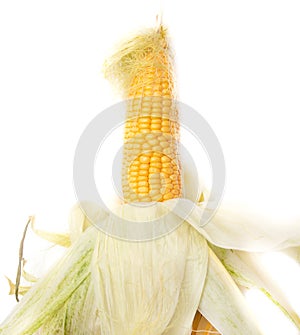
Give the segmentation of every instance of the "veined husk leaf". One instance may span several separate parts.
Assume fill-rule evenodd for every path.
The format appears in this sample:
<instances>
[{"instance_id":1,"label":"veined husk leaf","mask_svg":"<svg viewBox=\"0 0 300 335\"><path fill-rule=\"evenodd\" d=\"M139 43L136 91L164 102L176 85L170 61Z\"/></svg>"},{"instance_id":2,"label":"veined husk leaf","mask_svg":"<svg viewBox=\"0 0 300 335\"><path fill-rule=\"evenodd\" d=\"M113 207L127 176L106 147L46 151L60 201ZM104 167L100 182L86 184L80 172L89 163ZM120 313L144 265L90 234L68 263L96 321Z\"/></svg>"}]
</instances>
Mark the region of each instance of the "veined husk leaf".
<instances>
[{"instance_id":1,"label":"veined husk leaf","mask_svg":"<svg viewBox=\"0 0 300 335\"><path fill-rule=\"evenodd\" d=\"M203 314L208 321L223 335L258 335L263 334L257 325L255 318L247 304L245 298L231 277L217 257L211 249L209 249L209 255L208 270L205 284L199 307L199 312Z\"/></svg>"},{"instance_id":2,"label":"veined husk leaf","mask_svg":"<svg viewBox=\"0 0 300 335\"><path fill-rule=\"evenodd\" d=\"M298 328L300 331L300 318L287 300L282 291L278 288L273 279L268 274L263 266L259 262L257 253L250 253L243 251L225 249L213 246L210 246L237 284L246 288L257 288L269 298Z\"/></svg>"}]
</instances>

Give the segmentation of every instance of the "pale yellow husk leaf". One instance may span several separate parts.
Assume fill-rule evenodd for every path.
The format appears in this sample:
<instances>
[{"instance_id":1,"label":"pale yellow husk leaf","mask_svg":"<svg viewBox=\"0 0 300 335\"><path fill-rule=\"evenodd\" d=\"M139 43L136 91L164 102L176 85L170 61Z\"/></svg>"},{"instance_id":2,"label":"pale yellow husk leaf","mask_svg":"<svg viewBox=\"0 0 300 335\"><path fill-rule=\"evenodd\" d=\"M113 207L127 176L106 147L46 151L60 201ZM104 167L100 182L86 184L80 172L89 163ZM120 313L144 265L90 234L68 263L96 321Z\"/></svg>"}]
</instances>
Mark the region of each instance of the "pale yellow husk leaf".
<instances>
[{"instance_id":1,"label":"pale yellow husk leaf","mask_svg":"<svg viewBox=\"0 0 300 335\"><path fill-rule=\"evenodd\" d=\"M143 334L187 335L190 331L193 318L199 302L206 275L208 251L205 239L187 223L184 223L171 233L155 240L143 242L124 241L108 236L93 226L88 227L67 251L65 256L26 294L20 303L0 327L0 335L13 334L18 335L39 333L44 335L63 334L122 334L126 335ZM72 216L72 225L84 226L85 217L78 208L74 208ZM132 213L127 207L126 214L129 218ZM109 213L102 213L104 218L109 218ZM149 218L154 214L149 213Z\"/></svg>"}]
</instances>

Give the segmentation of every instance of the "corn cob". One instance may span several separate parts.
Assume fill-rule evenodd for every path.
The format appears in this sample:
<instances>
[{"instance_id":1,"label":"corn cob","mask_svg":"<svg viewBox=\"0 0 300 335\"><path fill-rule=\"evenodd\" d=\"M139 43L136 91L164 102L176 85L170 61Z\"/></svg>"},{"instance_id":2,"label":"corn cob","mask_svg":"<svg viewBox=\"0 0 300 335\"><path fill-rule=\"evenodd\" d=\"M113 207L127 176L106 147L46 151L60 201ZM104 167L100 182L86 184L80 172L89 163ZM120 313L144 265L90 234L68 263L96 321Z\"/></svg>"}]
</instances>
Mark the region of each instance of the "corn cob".
<instances>
[{"instance_id":1,"label":"corn cob","mask_svg":"<svg viewBox=\"0 0 300 335\"><path fill-rule=\"evenodd\" d=\"M181 181L181 166L178 149L179 133L179 119L175 101L175 94L172 61L172 57L166 35L166 29L161 26L156 30L152 30L139 41L138 37L122 47L117 55L119 59L113 58L112 64L107 64L106 77L118 81L125 98L128 99L126 120L125 125L122 174L122 185L124 201L129 202L163 201L182 196ZM197 311L193 324L193 329L200 330L215 331L214 327Z\"/></svg>"},{"instance_id":2,"label":"corn cob","mask_svg":"<svg viewBox=\"0 0 300 335\"><path fill-rule=\"evenodd\" d=\"M205 314L224 335L257 335L262 334L233 279L240 285L246 287L256 287L265 293L294 323L300 329L299 317L292 309L283 307L271 295L264 285L264 278L257 275L260 271L247 262L248 257L254 257L245 251L260 252L280 248L300 246L298 221L288 227L291 234L286 234L286 224L274 234L270 225L248 214L243 217L229 209L218 211L211 225L197 229L201 212L201 205L198 215L187 217L178 215L185 221L177 230L159 239L143 243L131 243L108 236L90 224L100 217L105 221L108 213L94 204L88 204L95 211L89 219L79 204L71 211L70 236L48 233L33 229L37 233L48 240L70 248L49 273L32 287L21 302L8 318L0 326L0 335L8 335L41 334L45 335L62 334L148 334L171 334L189 331L194 311L191 307L198 305L198 297L202 297L198 308ZM149 88L137 90L144 76L131 76L131 84L126 97L147 102L147 97L161 97L163 102L167 96L167 90L173 98L173 82L169 72L162 72L163 67L171 68L169 62L163 60L158 67L153 66L154 49L149 48L149 42L146 49L140 48L140 56L144 55L144 60L152 59L153 70L143 72ZM219 334L198 311L193 322L194 334ZM139 144L135 135L157 133L150 127L141 127L137 130L132 129L130 123L125 132L125 139ZM138 124L143 107L133 103L128 105L128 115L132 112ZM123 205L119 209L122 218L137 218L131 206ZM170 129L162 134L170 134L176 139L179 134L178 122L173 122L173 129L170 122ZM167 84L160 80L159 85L165 85L162 90L153 88L160 76L169 80ZM169 145L169 149L174 149L180 182L180 161L175 147ZM164 116L164 109L158 117L171 121L173 109L169 108L169 115ZM148 176L155 172L140 167L140 162L136 171L146 170L141 176ZM148 198L143 191L134 188L135 193L142 196L137 201ZM162 181L169 176L160 166L160 172ZM24 272L23 277L31 282L37 280ZM157 40L157 33L164 34L162 27L152 38L152 44ZM239 222L246 222L248 234L240 227ZM161 148L149 147L148 152L160 152ZM161 190L159 201L164 201L165 189ZM156 203L154 207L168 207L169 202L162 204ZM166 250L169 257L161 257L161 250ZM144 154L139 146L137 152L138 157ZM155 99L151 100L151 114L154 108ZM178 199L178 204L185 204L186 199ZM145 211L143 215L152 217L152 212ZM127 164L127 173L130 173L131 164ZM159 54L164 60L164 51L160 50ZM230 269L228 273L220 260ZM205 237L212 243L208 247ZM212 251L213 244L224 246L222 248L214 246ZM14 284L10 282L11 289L15 290ZM130 63L132 57L128 57L126 61ZM169 157L172 153L161 153ZM126 196L127 202L133 201ZM147 132L139 131L145 128ZM282 242L284 235L287 239ZM148 283L154 284L151 288Z\"/></svg>"},{"instance_id":3,"label":"corn cob","mask_svg":"<svg viewBox=\"0 0 300 335\"><path fill-rule=\"evenodd\" d=\"M124 95L128 99L127 114L125 126L125 141L123 153L122 188L125 202L137 202L160 201L181 197L182 193L181 186L181 170L178 150L179 130L178 114L174 100L174 88L172 62L166 37L166 30L161 26L153 35L153 29L141 39L136 38L118 53L120 60L114 60L113 65L107 67L106 75L115 78L118 73Z\"/></svg>"}]
</instances>

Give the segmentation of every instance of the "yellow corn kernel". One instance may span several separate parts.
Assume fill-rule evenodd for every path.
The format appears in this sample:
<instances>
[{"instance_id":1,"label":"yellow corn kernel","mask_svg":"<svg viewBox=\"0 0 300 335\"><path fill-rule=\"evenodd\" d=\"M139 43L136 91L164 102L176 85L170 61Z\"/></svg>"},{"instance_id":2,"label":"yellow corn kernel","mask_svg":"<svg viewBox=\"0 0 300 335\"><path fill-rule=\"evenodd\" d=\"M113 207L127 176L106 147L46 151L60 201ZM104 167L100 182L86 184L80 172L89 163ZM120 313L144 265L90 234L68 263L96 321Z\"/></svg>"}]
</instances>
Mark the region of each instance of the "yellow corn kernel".
<instances>
[{"instance_id":1,"label":"yellow corn kernel","mask_svg":"<svg viewBox=\"0 0 300 335\"><path fill-rule=\"evenodd\" d=\"M175 103L173 103L174 92L172 61L164 29L160 28L157 32L154 39L149 39L149 45L138 46L136 50L131 49L127 55L127 49L122 51L122 62L116 63L116 72L111 72L114 78L120 76L123 86L125 98L129 101L127 107L127 117L124 136L125 140L124 149L122 187L125 202L138 201L162 201L181 196L181 174L177 142L179 138L179 121ZM127 66L131 61L130 68Z\"/></svg>"}]
</instances>

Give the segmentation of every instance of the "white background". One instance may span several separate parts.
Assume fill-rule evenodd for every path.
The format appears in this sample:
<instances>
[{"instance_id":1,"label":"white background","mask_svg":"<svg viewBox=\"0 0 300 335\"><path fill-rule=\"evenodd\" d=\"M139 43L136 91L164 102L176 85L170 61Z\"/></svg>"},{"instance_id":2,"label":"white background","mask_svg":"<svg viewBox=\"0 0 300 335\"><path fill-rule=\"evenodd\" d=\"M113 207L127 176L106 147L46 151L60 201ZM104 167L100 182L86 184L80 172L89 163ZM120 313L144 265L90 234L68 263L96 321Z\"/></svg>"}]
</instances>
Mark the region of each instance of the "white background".
<instances>
[{"instance_id":1,"label":"white background","mask_svg":"<svg viewBox=\"0 0 300 335\"><path fill-rule=\"evenodd\" d=\"M245 204L272 218L287 220L300 216L299 196L300 184L299 134L300 90L300 2L295 0L211 1L108 1L32 1L5 0L0 3L0 141L1 164L0 185L1 208L0 241L0 272L14 278L16 270L19 241L28 216L35 213L38 226L61 231L67 229L68 210L76 201L72 179L72 167L74 151L80 135L89 121L101 111L120 99L102 77L101 70L103 62L116 42L136 29L155 25L155 15L163 9L163 20L169 28L175 51L179 99L198 110L214 129L221 143L226 160L227 176L225 197ZM259 300L255 292L248 298L255 303L263 322L266 335L286 334L296 335L297 331L278 314L267 302ZM281 276L285 277L291 301L295 288L292 284L297 275L291 268L280 270L280 257L268 256ZM0 277L0 319L4 318L14 303L13 298L6 298L7 285L4 277ZM299 303L292 301L299 313Z\"/></svg>"}]
</instances>

